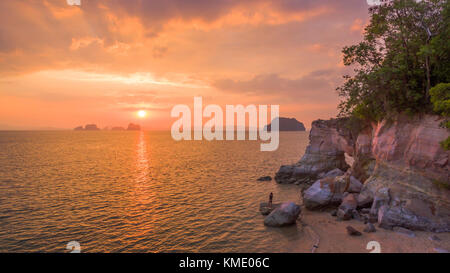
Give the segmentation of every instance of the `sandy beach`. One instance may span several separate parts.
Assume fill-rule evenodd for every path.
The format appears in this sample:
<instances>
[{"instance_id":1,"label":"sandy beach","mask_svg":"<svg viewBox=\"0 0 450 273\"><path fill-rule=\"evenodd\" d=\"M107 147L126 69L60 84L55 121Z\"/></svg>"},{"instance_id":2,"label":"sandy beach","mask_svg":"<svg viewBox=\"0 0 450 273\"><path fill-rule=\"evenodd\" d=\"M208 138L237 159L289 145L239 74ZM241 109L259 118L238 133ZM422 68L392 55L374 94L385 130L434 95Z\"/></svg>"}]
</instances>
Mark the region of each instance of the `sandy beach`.
<instances>
[{"instance_id":1,"label":"sandy beach","mask_svg":"<svg viewBox=\"0 0 450 273\"><path fill-rule=\"evenodd\" d=\"M415 237L380 228L375 223L376 232L372 233L362 232L365 226L363 222L355 220L343 221L338 221L328 212L314 212L303 209L301 217L297 223L298 227L302 226L302 232L304 236L302 241L297 241L293 244L287 247L287 252L311 252L312 247L316 241L316 233L320 238L319 246L315 253L368 253L371 251L366 249L367 245L370 241L376 241L380 243L381 253L436 253L435 248L450 250L450 233L438 233L414 231ZM350 225L361 232L363 236L349 236L345 228ZM434 241L429 238L434 235L438 237L441 241Z\"/></svg>"}]
</instances>

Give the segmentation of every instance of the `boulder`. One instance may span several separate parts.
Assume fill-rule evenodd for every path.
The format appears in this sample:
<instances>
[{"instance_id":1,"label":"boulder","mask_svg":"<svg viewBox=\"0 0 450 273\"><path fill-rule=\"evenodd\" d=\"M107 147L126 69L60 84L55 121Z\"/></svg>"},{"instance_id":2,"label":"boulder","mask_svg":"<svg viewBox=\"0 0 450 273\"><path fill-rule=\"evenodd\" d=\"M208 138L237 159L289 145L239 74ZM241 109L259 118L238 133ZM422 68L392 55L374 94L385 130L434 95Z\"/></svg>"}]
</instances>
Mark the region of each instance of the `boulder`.
<instances>
[{"instance_id":1,"label":"boulder","mask_svg":"<svg viewBox=\"0 0 450 273\"><path fill-rule=\"evenodd\" d=\"M398 233L401 234L405 235L409 237L415 237L415 233L412 231L408 229L401 227L394 227L393 230Z\"/></svg>"},{"instance_id":2,"label":"boulder","mask_svg":"<svg viewBox=\"0 0 450 273\"><path fill-rule=\"evenodd\" d=\"M369 208L372 206L373 202L374 198L373 200L374 195L370 189L363 187L359 195L357 200L358 202L358 208Z\"/></svg>"},{"instance_id":3,"label":"boulder","mask_svg":"<svg viewBox=\"0 0 450 273\"><path fill-rule=\"evenodd\" d=\"M260 211L262 215L268 215L276 208L280 206L280 204L272 204L271 208L267 202L263 202L261 203L260 204Z\"/></svg>"},{"instance_id":4,"label":"boulder","mask_svg":"<svg viewBox=\"0 0 450 273\"><path fill-rule=\"evenodd\" d=\"M275 176L275 181L278 183L291 183L292 173L293 175L294 166L292 165L282 165L279 169Z\"/></svg>"},{"instance_id":5,"label":"boulder","mask_svg":"<svg viewBox=\"0 0 450 273\"><path fill-rule=\"evenodd\" d=\"M441 241L440 237L439 237L435 235L431 235L433 236L429 236L429 239L433 241Z\"/></svg>"},{"instance_id":6,"label":"boulder","mask_svg":"<svg viewBox=\"0 0 450 273\"><path fill-rule=\"evenodd\" d=\"M350 176L350 180L349 187L347 190L347 192L354 193L360 193L363 186L363 184L357 179L353 176Z\"/></svg>"},{"instance_id":7,"label":"boulder","mask_svg":"<svg viewBox=\"0 0 450 273\"><path fill-rule=\"evenodd\" d=\"M390 201L389 188L382 188L378 190L375 195L374 200L371 207L370 214L374 215L378 215L378 210L381 206L389 204Z\"/></svg>"},{"instance_id":8,"label":"boulder","mask_svg":"<svg viewBox=\"0 0 450 273\"><path fill-rule=\"evenodd\" d=\"M375 226L371 223L367 223L363 231L367 233L377 232L376 231L376 230Z\"/></svg>"},{"instance_id":9,"label":"boulder","mask_svg":"<svg viewBox=\"0 0 450 273\"><path fill-rule=\"evenodd\" d=\"M378 212L378 222L380 227L387 229L392 229L395 227L403 227L412 230L417 230L439 232L450 232L450 224L446 219L421 215L419 215L410 210L405 206L391 206L385 205L380 208Z\"/></svg>"},{"instance_id":10,"label":"boulder","mask_svg":"<svg viewBox=\"0 0 450 273\"><path fill-rule=\"evenodd\" d=\"M277 227L278 227L295 224L297 219L300 214L301 210L300 206L299 206L292 202L287 202L283 203L278 207L273 210L264 220L264 224L268 226Z\"/></svg>"},{"instance_id":11,"label":"boulder","mask_svg":"<svg viewBox=\"0 0 450 273\"><path fill-rule=\"evenodd\" d=\"M324 183L321 187L321 180L319 180L316 182L304 192L303 197L304 204L306 208L310 210L314 210L324 208L330 206L336 206L340 204L342 200L342 193L335 193L330 190L330 185Z\"/></svg>"},{"instance_id":12,"label":"boulder","mask_svg":"<svg viewBox=\"0 0 450 273\"><path fill-rule=\"evenodd\" d=\"M348 220L352 219L354 209L355 210L356 210L357 204L357 202L355 194L347 194L343 199L343 200L337 211L337 214L338 220Z\"/></svg>"},{"instance_id":13,"label":"boulder","mask_svg":"<svg viewBox=\"0 0 450 273\"><path fill-rule=\"evenodd\" d=\"M272 179L272 177L270 176L264 176L259 178L258 177L257 181L271 181Z\"/></svg>"},{"instance_id":14,"label":"boulder","mask_svg":"<svg viewBox=\"0 0 450 273\"><path fill-rule=\"evenodd\" d=\"M351 236L360 236L363 234L351 226L347 226L346 229L347 229L347 233Z\"/></svg>"},{"instance_id":15,"label":"boulder","mask_svg":"<svg viewBox=\"0 0 450 273\"><path fill-rule=\"evenodd\" d=\"M364 219L355 208L352 213L352 218L358 221L363 221Z\"/></svg>"}]
</instances>

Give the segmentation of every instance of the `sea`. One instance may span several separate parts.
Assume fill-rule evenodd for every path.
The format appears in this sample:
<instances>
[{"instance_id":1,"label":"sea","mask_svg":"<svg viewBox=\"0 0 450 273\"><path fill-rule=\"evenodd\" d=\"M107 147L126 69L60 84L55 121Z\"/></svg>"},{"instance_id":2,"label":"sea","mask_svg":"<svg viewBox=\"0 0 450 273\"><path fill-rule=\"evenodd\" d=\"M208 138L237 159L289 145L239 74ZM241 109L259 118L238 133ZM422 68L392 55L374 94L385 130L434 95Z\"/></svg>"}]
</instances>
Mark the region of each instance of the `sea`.
<instances>
[{"instance_id":1,"label":"sea","mask_svg":"<svg viewBox=\"0 0 450 273\"><path fill-rule=\"evenodd\" d=\"M70 251L74 243L83 252L282 252L290 251L286 246L301 242L303 234L298 226L274 228L264 226L263 217L259 211L259 202L267 202L270 192L274 194L274 203L285 201L300 202L300 188L295 185L281 185L273 181L256 181L261 176L273 176L281 165L297 162L303 154L308 143L308 132L280 132L280 144L278 150L271 152L260 152L261 141L174 141L169 132L161 131L0 131L0 252L51 252L62 253Z\"/></svg>"}]
</instances>

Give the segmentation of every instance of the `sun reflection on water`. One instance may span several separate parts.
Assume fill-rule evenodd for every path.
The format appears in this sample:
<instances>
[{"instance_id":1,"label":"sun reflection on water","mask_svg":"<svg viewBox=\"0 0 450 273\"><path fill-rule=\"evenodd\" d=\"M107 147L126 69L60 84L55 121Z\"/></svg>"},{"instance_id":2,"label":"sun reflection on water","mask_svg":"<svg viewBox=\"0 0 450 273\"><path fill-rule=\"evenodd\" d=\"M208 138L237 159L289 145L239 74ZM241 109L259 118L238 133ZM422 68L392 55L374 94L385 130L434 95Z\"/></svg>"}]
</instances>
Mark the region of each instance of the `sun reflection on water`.
<instances>
[{"instance_id":1,"label":"sun reflection on water","mask_svg":"<svg viewBox=\"0 0 450 273\"><path fill-rule=\"evenodd\" d=\"M143 131L141 131L138 136L137 150L136 171L135 187L136 201L143 205L148 204L152 201L154 194L150 189L149 163L149 159L147 149L146 133Z\"/></svg>"}]
</instances>

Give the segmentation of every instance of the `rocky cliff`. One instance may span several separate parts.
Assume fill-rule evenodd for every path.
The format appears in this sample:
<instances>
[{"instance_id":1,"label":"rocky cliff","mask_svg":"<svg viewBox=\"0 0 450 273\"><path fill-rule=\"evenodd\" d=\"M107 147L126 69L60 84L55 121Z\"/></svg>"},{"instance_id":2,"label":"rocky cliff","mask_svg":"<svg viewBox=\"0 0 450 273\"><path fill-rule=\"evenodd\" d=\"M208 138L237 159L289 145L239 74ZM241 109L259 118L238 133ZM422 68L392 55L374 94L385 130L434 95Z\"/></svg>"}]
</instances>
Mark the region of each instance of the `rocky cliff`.
<instances>
[{"instance_id":1,"label":"rocky cliff","mask_svg":"<svg viewBox=\"0 0 450 273\"><path fill-rule=\"evenodd\" d=\"M279 183L310 183L315 181L320 175L337 168L345 171L350 167L345 160L345 153L353 154L353 139L350 133L344 126L346 120L338 119L333 119L329 120L317 120L313 122L309 137L309 144L306 149L305 154L299 162L293 165L289 165L281 166L274 179Z\"/></svg>"},{"instance_id":2,"label":"rocky cliff","mask_svg":"<svg viewBox=\"0 0 450 273\"><path fill-rule=\"evenodd\" d=\"M388 228L399 226L411 229L441 232L450 230L450 152L442 149L439 143L449 136L449 131L439 125L443 121L439 116L427 115L413 118L402 116L391 122L385 121L368 125L358 133L353 133L345 126L346 120L342 119L322 120L314 121L310 134L310 142L302 159L294 165L282 166L274 178L280 183L296 183L308 187L304 193L304 203L306 208L313 209L339 205L348 193L352 191L358 203L358 208L371 208L365 220L377 221L381 227ZM346 156L354 159L350 167L346 160ZM349 190L358 186L358 182L363 185L359 190Z\"/></svg>"}]
</instances>

